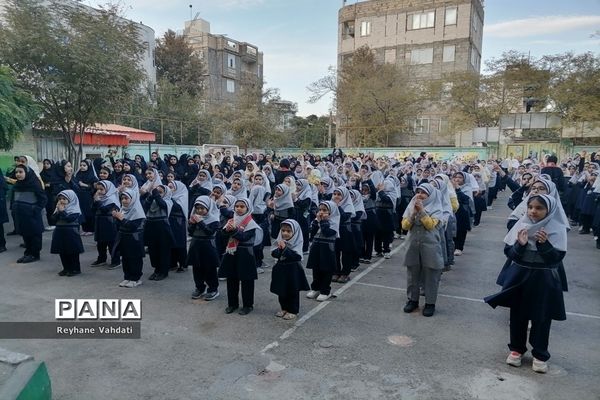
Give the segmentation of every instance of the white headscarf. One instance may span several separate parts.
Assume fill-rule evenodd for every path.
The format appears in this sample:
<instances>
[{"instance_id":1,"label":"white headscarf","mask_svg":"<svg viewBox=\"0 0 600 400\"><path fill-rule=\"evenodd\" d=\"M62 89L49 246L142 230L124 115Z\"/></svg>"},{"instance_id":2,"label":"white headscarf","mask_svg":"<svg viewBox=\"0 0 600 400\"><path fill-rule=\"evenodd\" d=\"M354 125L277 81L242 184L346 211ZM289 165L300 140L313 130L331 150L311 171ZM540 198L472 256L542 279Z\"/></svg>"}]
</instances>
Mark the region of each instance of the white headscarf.
<instances>
[{"instance_id":1,"label":"white headscarf","mask_svg":"<svg viewBox=\"0 0 600 400\"><path fill-rule=\"evenodd\" d=\"M311 198L312 194L312 189L307 179L301 178L296 181L296 187L298 191L297 194L297 199L300 200L304 200L308 198Z\"/></svg>"},{"instance_id":2,"label":"white headscarf","mask_svg":"<svg viewBox=\"0 0 600 400\"><path fill-rule=\"evenodd\" d=\"M349 191L346 187L342 186L334 189L334 194L337 190L342 196L342 198L339 205L345 213L350 213L352 218L355 217L356 214L352 199Z\"/></svg>"},{"instance_id":3,"label":"white headscarf","mask_svg":"<svg viewBox=\"0 0 600 400\"><path fill-rule=\"evenodd\" d=\"M517 240L519 230L526 229L528 233L528 241L527 248L536 251L536 240L534 234L543 227L548 236L548 240L554 248L560 251L567 251L567 231L570 227L564 223L560 215L559 210L560 206L556 199L550 195L543 194L533 196L525 202L529 202L533 198L541 198L547 207L548 212L545 218L537 222L533 222L526 213L521 217L504 238L504 243L508 245L514 245Z\"/></svg>"},{"instance_id":4,"label":"white headscarf","mask_svg":"<svg viewBox=\"0 0 600 400\"><path fill-rule=\"evenodd\" d=\"M76 214L81 214L81 210L79 204L79 200L77 196L73 190L63 190L56 196L58 197L60 196L65 198L68 200L68 204L66 206L64 211L67 215Z\"/></svg>"},{"instance_id":5,"label":"white headscarf","mask_svg":"<svg viewBox=\"0 0 600 400\"><path fill-rule=\"evenodd\" d=\"M296 220L290 219L286 219L280 224L290 226L292 230L292 238L289 240L283 240L282 235L280 230L276 240L278 241L276 242L283 241L286 243L286 247L300 256L301 260L303 259L303 238L302 231L299 224ZM273 251L274 249L277 247L273 247Z\"/></svg>"},{"instance_id":6,"label":"white headscarf","mask_svg":"<svg viewBox=\"0 0 600 400\"><path fill-rule=\"evenodd\" d=\"M570 226L569 221L564 210L560 199L560 195L557 189L555 184L550 180L541 179L537 178L532 184L532 185L539 182L545 185L548 193L547 194L555 199L557 203L557 216L561 221L567 228L567 230L571 230ZM522 200L522 201L509 216L508 220L518 220L524 216L527 212L527 204L528 200L532 195L530 194Z\"/></svg>"},{"instance_id":7,"label":"white headscarf","mask_svg":"<svg viewBox=\"0 0 600 400\"><path fill-rule=\"evenodd\" d=\"M115 187L113 183L107 180L102 180L96 183L100 185L105 189L105 194L98 197L98 201L100 202L101 207L107 206L114 203L118 207L120 207L118 192L117 188Z\"/></svg>"},{"instance_id":8,"label":"white headscarf","mask_svg":"<svg viewBox=\"0 0 600 400\"><path fill-rule=\"evenodd\" d=\"M359 191L355 189L351 189L349 192L352 199L353 205L356 213L357 212L362 212L361 219L362 220L368 219L367 218L367 217L362 196L362 195Z\"/></svg>"},{"instance_id":9,"label":"white headscarf","mask_svg":"<svg viewBox=\"0 0 600 400\"><path fill-rule=\"evenodd\" d=\"M442 221L443 216L441 195L440 191L429 183L424 183L415 188L422 190L428 194L428 197L422 202L424 211L432 218L435 218ZM403 215L403 218L409 218L415 212L414 207L417 196L416 194L411 200L406 209Z\"/></svg>"},{"instance_id":10,"label":"white headscarf","mask_svg":"<svg viewBox=\"0 0 600 400\"><path fill-rule=\"evenodd\" d=\"M189 187L192 187L196 185L200 185L200 187L207 189L211 191L212 191L213 187L213 184L211 175L209 171L205 169L200 169L202 170L199 170L197 175L195 179L190 183ZM199 177L200 174L204 174L207 178L203 181L200 180Z\"/></svg>"},{"instance_id":11,"label":"white headscarf","mask_svg":"<svg viewBox=\"0 0 600 400\"><path fill-rule=\"evenodd\" d=\"M211 197L207 196L200 196L195 199L194 206L199 204L208 210L207 215L203 217L203 221L206 226L214 222L220 222L220 213L219 209L216 204L216 203Z\"/></svg>"},{"instance_id":12,"label":"white headscarf","mask_svg":"<svg viewBox=\"0 0 600 400\"><path fill-rule=\"evenodd\" d=\"M157 169L156 168L152 168L153 174L154 174L154 178L152 180L148 180L142 185L141 189L142 189L147 193L149 193L154 189L161 185L160 175L159 174ZM137 182L137 179L132 175L134 182Z\"/></svg>"},{"instance_id":13,"label":"white headscarf","mask_svg":"<svg viewBox=\"0 0 600 400\"><path fill-rule=\"evenodd\" d=\"M228 190L227 193L237 198L238 199L247 199L247 192L245 183L243 178L241 177L237 177L233 178L233 176L231 181L233 184L233 181L237 179L239 180L241 185L239 189L234 191L233 187Z\"/></svg>"},{"instance_id":14,"label":"white headscarf","mask_svg":"<svg viewBox=\"0 0 600 400\"><path fill-rule=\"evenodd\" d=\"M266 210L266 204L264 200L266 193L264 186L260 185L253 185L250 191L249 200L252 205L253 211L256 214L263 214Z\"/></svg>"},{"instance_id":15,"label":"white headscarf","mask_svg":"<svg viewBox=\"0 0 600 400\"><path fill-rule=\"evenodd\" d=\"M384 186L382 190L382 192L388 196L391 201L393 205L393 209L397 208L396 207L397 197L397 192L394 184L393 181L389 180L383 180L383 184Z\"/></svg>"},{"instance_id":16,"label":"white headscarf","mask_svg":"<svg viewBox=\"0 0 600 400\"><path fill-rule=\"evenodd\" d=\"M173 204L172 197L172 192L171 190L168 186L160 184L157 188L160 187L163 189L164 193L163 197L162 195L162 200L166 203L167 209L167 216L170 215L172 208ZM150 209L154 209L154 207L158 207L158 203L157 205L155 201L153 201L151 207L150 205Z\"/></svg>"},{"instance_id":17,"label":"white headscarf","mask_svg":"<svg viewBox=\"0 0 600 400\"><path fill-rule=\"evenodd\" d=\"M336 232L336 237L339 238L339 234L340 216L339 209L336 203L332 201L324 201L319 204L324 205L328 208L330 214L329 219L329 227Z\"/></svg>"},{"instance_id":18,"label":"white headscarf","mask_svg":"<svg viewBox=\"0 0 600 400\"><path fill-rule=\"evenodd\" d=\"M189 197L188 190L182 182L178 181L173 181L172 183L175 188L172 193L172 202L177 203L181 208L186 219L187 219L189 215L188 208Z\"/></svg>"},{"instance_id":19,"label":"white headscarf","mask_svg":"<svg viewBox=\"0 0 600 400\"><path fill-rule=\"evenodd\" d=\"M128 188L122 192L120 196L125 196L129 197L130 201L130 206L126 207L122 205L121 210L124 216L124 220L129 221L140 219L145 219L146 217L144 210L139 199L139 191Z\"/></svg>"},{"instance_id":20,"label":"white headscarf","mask_svg":"<svg viewBox=\"0 0 600 400\"><path fill-rule=\"evenodd\" d=\"M281 196L274 195L274 199L275 209L279 211L287 209L294 207L290 187L284 184L280 184L276 186L276 190L278 188L283 192Z\"/></svg>"},{"instance_id":21,"label":"white headscarf","mask_svg":"<svg viewBox=\"0 0 600 400\"><path fill-rule=\"evenodd\" d=\"M125 174L124 173L123 178L127 176L128 177L129 177L132 182L132 187L128 189L139 191L139 186L137 178L134 175L130 174Z\"/></svg>"},{"instance_id":22,"label":"white headscarf","mask_svg":"<svg viewBox=\"0 0 600 400\"><path fill-rule=\"evenodd\" d=\"M447 222L453 213L451 202L450 193L447 184L443 180L439 179L434 179L431 181L431 185L439 190L440 194L440 198L442 209L442 221Z\"/></svg>"}]
</instances>

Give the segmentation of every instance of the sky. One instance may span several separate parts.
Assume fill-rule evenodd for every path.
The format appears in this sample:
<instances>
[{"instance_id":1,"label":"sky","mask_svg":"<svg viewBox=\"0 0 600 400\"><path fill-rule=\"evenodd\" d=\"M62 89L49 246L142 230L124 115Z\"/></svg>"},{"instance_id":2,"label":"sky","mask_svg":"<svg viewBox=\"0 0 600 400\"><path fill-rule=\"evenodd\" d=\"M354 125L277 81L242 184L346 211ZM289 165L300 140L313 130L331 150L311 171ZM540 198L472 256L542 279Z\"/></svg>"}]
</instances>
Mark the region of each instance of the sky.
<instances>
[{"instance_id":1,"label":"sky","mask_svg":"<svg viewBox=\"0 0 600 400\"><path fill-rule=\"evenodd\" d=\"M267 87L279 89L282 99L297 102L300 116L328 114L331 100L326 98L314 104L307 103L310 96L306 86L327 74L329 66L335 66L337 59L337 16L343 0L119 0L124 7L125 17L152 27L159 37L168 29L182 32L185 21L190 19L190 3L194 14L210 22L212 34L227 34L230 38L256 45L264 54L264 76ZM600 0L486 0L482 60L499 57L504 51L516 50L536 56L572 51L578 53L589 51L600 53L600 37L591 37L593 33L600 30ZM87 4L94 6L107 2L96 0L83 0ZM348 0L346 4L353 4L357 0Z\"/></svg>"}]
</instances>

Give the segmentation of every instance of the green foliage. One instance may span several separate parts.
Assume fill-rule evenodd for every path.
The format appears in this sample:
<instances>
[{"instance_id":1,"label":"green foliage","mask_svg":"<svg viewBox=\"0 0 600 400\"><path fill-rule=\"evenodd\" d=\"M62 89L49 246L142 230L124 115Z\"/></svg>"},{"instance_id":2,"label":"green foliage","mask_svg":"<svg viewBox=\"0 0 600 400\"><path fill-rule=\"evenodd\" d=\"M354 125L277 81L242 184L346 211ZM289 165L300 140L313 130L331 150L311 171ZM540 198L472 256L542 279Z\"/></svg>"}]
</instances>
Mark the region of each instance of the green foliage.
<instances>
[{"instance_id":1,"label":"green foliage","mask_svg":"<svg viewBox=\"0 0 600 400\"><path fill-rule=\"evenodd\" d=\"M309 149L312 148L316 148L327 147L328 143L329 123L329 116L324 116L318 117L315 115L310 115L305 118L297 116L291 119L292 131L287 140L286 146L291 147L297 147Z\"/></svg>"},{"instance_id":2,"label":"green foliage","mask_svg":"<svg viewBox=\"0 0 600 400\"><path fill-rule=\"evenodd\" d=\"M23 130L36 114L36 110L29 95L16 87L16 82L9 68L0 66L0 149L7 151L11 149Z\"/></svg>"},{"instance_id":3,"label":"green foliage","mask_svg":"<svg viewBox=\"0 0 600 400\"><path fill-rule=\"evenodd\" d=\"M144 74L138 62L144 49L138 38L138 29L134 24L119 18L119 11L113 7L93 11L80 5L66 4L60 1L52 0L46 3L39 0L7 0L5 21L0 30L0 62L8 65L15 71L19 86L31 94L42 111L41 116L36 122L36 126L54 131L60 129L67 143L71 159L79 160L83 146L75 147L74 140L76 135L82 136L86 127L110 121L112 114L119 111L124 103L128 104L141 86Z\"/></svg>"},{"instance_id":4,"label":"green foliage","mask_svg":"<svg viewBox=\"0 0 600 400\"><path fill-rule=\"evenodd\" d=\"M155 57L157 72L157 78L166 80L175 88L191 96L200 96L203 91L203 82L205 69L205 65L201 59L187 42L184 36L178 35L173 30L168 30L161 38L156 40L156 46Z\"/></svg>"},{"instance_id":5,"label":"green foliage","mask_svg":"<svg viewBox=\"0 0 600 400\"><path fill-rule=\"evenodd\" d=\"M408 71L389 64L380 64L375 61L375 57L370 48L365 46L356 50L351 59L344 64L338 72L338 81L336 91L336 99L338 111L338 117L342 122L341 129L349 129L349 136L352 142L360 146L388 146L390 135L408 131L409 119L419 114L425 105L426 97L426 92L415 83L409 76Z\"/></svg>"}]
</instances>

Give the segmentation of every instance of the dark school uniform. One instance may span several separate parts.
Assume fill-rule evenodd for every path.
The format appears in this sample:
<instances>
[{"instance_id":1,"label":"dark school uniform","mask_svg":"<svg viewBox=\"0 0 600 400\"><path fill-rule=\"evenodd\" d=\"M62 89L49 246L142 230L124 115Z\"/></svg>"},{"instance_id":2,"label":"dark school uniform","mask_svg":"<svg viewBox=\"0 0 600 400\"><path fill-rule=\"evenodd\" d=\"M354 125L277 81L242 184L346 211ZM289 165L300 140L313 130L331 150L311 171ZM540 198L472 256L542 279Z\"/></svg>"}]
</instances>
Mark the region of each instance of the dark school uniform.
<instances>
[{"instance_id":1,"label":"dark school uniform","mask_svg":"<svg viewBox=\"0 0 600 400\"><path fill-rule=\"evenodd\" d=\"M361 232L363 237L361 250L362 258L370 261L372 257L375 233L379 224L375 206L375 200L370 196L367 200L363 200L367 218L361 221Z\"/></svg>"},{"instance_id":2,"label":"dark school uniform","mask_svg":"<svg viewBox=\"0 0 600 400\"><path fill-rule=\"evenodd\" d=\"M274 209L273 212L273 219L271 222L271 238L276 239L279 233L281 223L287 219L292 219L296 220L295 209L294 207L284 209L280 210Z\"/></svg>"},{"instance_id":3,"label":"dark school uniform","mask_svg":"<svg viewBox=\"0 0 600 400\"><path fill-rule=\"evenodd\" d=\"M356 211L355 217L351 218L351 229L352 239L351 265L351 269L354 270L359 267L359 261L362 254L363 243L362 228L363 211Z\"/></svg>"},{"instance_id":4,"label":"dark school uniform","mask_svg":"<svg viewBox=\"0 0 600 400\"><path fill-rule=\"evenodd\" d=\"M78 213L67 214L63 211L52 214L52 218L56 227L52 235L51 250L51 254L59 254L64 272L77 274L81 272L79 254L84 252L83 244L80 235L80 223L82 219L82 215Z\"/></svg>"},{"instance_id":5,"label":"dark school uniform","mask_svg":"<svg viewBox=\"0 0 600 400\"><path fill-rule=\"evenodd\" d=\"M144 243L148 248L148 252L152 266L155 270L155 274L165 277L169 274L171 248L173 244L173 236L169 222L167 205L160 195L156 188L148 195L144 203L144 209L146 213L146 220L144 228Z\"/></svg>"},{"instance_id":6,"label":"dark school uniform","mask_svg":"<svg viewBox=\"0 0 600 400\"><path fill-rule=\"evenodd\" d=\"M217 252L221 260L224 256L226 247L229 237L225 233L224 228L227 223L233 217L234 211L230 210L225 206L219 208L220 214L220 220L219 229L215 232L215 237Z\"/></svg>"},{"instance_id":7,"label":"dark school uniform","mask_svg":"<svg viewBox=\"0 0 600 400\"><path fill-rule=\"evenodd\" d=\"M119 211L119 207L113 203L102 207L100 202L95 201L93 207L95 211L94 238L97 244L98 257L96 261L103 262L107 262L107 250L111 255L111 264L116 265L120 264L120 254L119 250L113 251L117 233L117 225L112 215L112 211Z\"/></svg>"},{"instance_id":8,"label":"dark school uniform","mask_svg":"<svg viewBox=\"0 0 600 400\"><path fill-rule=\"evenodd\" d=\"M249 308L253 307L254 299L254 281L258 278L254 254L254 245L256 229L246 231L241 231L236 230L230 231L222 230L226 237L236 239L239 241L237 248L234 254L225 253L217 275L222 278L227 278L228 307L239 308L239 297L238 295L241 282L242 302L243 308Z\"/></svg>"},{"instance_id":9,"label":"dark school uniform","mask_svg":"<svg viewBox=\"0 0 600 400\"><path fill-rule=\"evenodd\" d=\"M278 260L274 266L272 272L272 278L270 288L271 292L278 295L279 302L282 310L286 311L293 314L298 314L299 310L299 295L300 291L309 291L310 287L303 269L301 261L302 257L298 254L287 247L283 249L276 248L271 253L272 257Z\"/></svg>"},{"instance_id":10,"label":"dark school uniform","mask_svg":"<svg viewBox=\"0 0 600 400\"><path fill-rule=\"evenodd\" d=\"M593 184L587 183L580 193L580 207L579 222L582 227L581 233L589 233L592 226L595 212L596 204L596 193L594 193Z\"/></svg>"},{"instance_id":11,"label":"dark school uniform","mask_svg":"<svg viewBox=\"0 0 600 400\"><path fill-rule=\"evenodd\" d=\"M117 234L114 247L114 252L119 252L121 256L121 261L124 274L124 279L135 282L140 280L142 276L143 264L143 258L145 257L144 240L144 218L133 220L116 220ZM116 255L112 254L112 259L115 260Z\"/></svg>"},{"instance_id":12,"label":"dark school uniform","mask_svg":"<svg viewBox=\"0 0 600 400\"><path fill-rule=\"evenodd\" d=\"M354 238L351 225L351 213L344 212L342 208L338 207L340 215L339 232L340 237L336 239L335 247L336 253L336 262L335 275L342 275L349 276L352 270L355 248Z\"/></svg>"},{"instance_id":13,"label":"dark school uniform","mask_svg":"<svg viewBox=\"0 0 600 400\"><path fill-rule=\"evenodd\" d=\"M310 197L302 200L298 200L294 202L294 208L295 220L298 222L302 232L303 240L303 252L308 251L309 245L309 219L310 210L312 202Z\"/></svg>"},{"instance_id":14,"label":"dark school uniform","mask_svg":"<svg viewBox=\"0 0 600 400\"><path fill-rule=\"evenodd\" d=\"M187 234L186 217L183 211L182 207L186 207L188 205L181 205L174 201L168 220L172 233L173 241L171 249L170 262L170 266L171 270L179 268L178 271L180 272L187 268L186 258L187 260Z\"/></svg>"},{"instance_id":15,"label":"dark school uniform","mask_svg":"<svg viewBox=\"0 0 600 400\"><path fill-rule=\"evenodd\" d=\"M375 204L377 217L379 222L378 228L375 233L374 245L376 253L390 253L390 245L393 239L394 223L394 207L392 199L382 191L379 191L376 196Z\"/></svg>"},{"instance_id":16,"label":"dark school uniform","mask_svg":"<svg viewBox=\"0 0 600 400\"><path fill-rule=\"evenodd\" d=\"M39 259L42 246L42 234L44 231L44 226L42 218L42 211L45 207L47 199L40 183L34 175L30 184L21 186L18 181L13 188L13 193L12 212L14 216L14 225L16 233L23 237L25 248L24 257L30 256L36 259ZM27 175L34 174L30 169Z\"/></svg>"},{"instance_id":17,"label":"dark school uniform","mask_svg":"<svg viewBox=\"0 0 600 400\"><path fill-rule=\"evenodd\" d=\"M498 293L484 298L485 302L494 308L498 306L510 308L510 330L511 342L509 346L510 350L523 354L527 351L526 342L528 321L532 321L529 341L533 347L532 353L534 357L542 361L547 361L551 357L547 349L551 320L566 320L566 315L563 294L568 288L562 260L567 252L556 250L549 241L544 243L535 242L537 251L531 250L517 242L513 245L506 245L504 250L505 254L510 261L509 265L501 271L503 278L502 290Z\"/></svg>"},{"instance_id":18,"label":"dark school uniform","mask_svg":"<svg viewBox=\"0 0 600 400\"><path fill-rule=\"evenodd\" d=\"M0 252L6 251L6 240L4 230L4 224L9 222L8 214L6 205L6 201L7 185L5 181L4 176L0 168Z\"/></svg>"},{"instance_id":19,"label":"dark school uniform","mask_svg":"<svg viewBox=\"0 0 600 400\"><path fill-rule=\"evenodd\" d=\"M313 241L310 247L306 268L312 270L313 274L313 280L311 285L311 289L326 295L330 294L331 288L331 280L335 268L336 262L335 244L336 240L336 232L330 228L330 222L325 220L320 221L314 220L311 226Z\"/></svg>"},{"instance_id":20,"label":"dark school uniform","mask_svg":"<svg viewBox=\"0 0 600 400\"><path fill-rule=\"evenodd\" d=\"M464 249L464 245L466 240L467 233L471 228L471 219L470 202L470 198L459 189L457 187L456 191L457 199L459 206L456 212L455 211L457 229L455 239L454 237L455 248L461 251Z\"/></svg>"},{"instance_id":21,"label":"dark school uniform","mask_svg":"<svg viewBox=\"0 0 600 400\"><path fill-rule=\"evenodd\" d=\"M199 292L204 293L205 289L209 292L216 292L218 289L218 280L217 273L220 263L220 256L217 251L215 239L215 234L220 228L220 224L216 221L207 225L202 221L195 223L190 223L188 229L189 234L192 238L188 253L186 265L191 265L193 269L193 276L196 288Z\"/></svg>"}]
</instances>

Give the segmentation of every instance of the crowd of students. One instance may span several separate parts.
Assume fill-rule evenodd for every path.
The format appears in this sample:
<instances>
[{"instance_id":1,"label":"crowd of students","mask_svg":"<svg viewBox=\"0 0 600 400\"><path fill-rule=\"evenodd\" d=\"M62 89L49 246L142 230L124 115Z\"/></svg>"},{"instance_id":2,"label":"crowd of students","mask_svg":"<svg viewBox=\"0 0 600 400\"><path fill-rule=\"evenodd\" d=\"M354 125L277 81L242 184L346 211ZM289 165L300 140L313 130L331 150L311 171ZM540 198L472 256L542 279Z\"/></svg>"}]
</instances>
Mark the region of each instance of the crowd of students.
<instances>
[{"instance_id":1,"label":"crowd of students","mask_svg":"<svg viewBox=\"0 0 600 400\"><path fill-rule=\"evenodd\" d=\"M490 160L486 161L434 160L423 151L418 158L409 157L401 159L363 155L351 157L337 149L325 158L309 155L282 158L261 154L242 157L227 155L161 156L155 151L148 162L140 155L121 159L105 158L81 161L76 172L69 161L44 160L41 170L31 156L16 157L15 166L5 180L12 185L11 212L16 234L23 236L24 255L16 262L25 263L39 261L44 227L42 209L53 232L51 253L60 255L63 268L61 277L81 274L79 255L84 250L80 236L94 235L98 255L91 267L123 268L123 279L119 286L130 288L142 285L143 259L148 253L152 270L149 280L162 281L172 272L185 272L191 265L195 287L191 298L211 301L219 297L219 279L227 281L227 313L249 314L254 307L254 282L265 269L264 248L275 258L270 289L278 295L281 308L276 315L289 321L299 314L299 292L308 291L306 298L324 301L331 297L332 283L346 283L361 264L370 264L375 256L390 259L393 240L402 240L403 263L407 268L407 302L403 310L409 314L419 308L419 296L425 297L422 315L429 317L435 313L440 276L463 254L468 233L482 222L482 213L491 208L500 190L511 189L506 242L507 261L497 281L504 289L487 300L492 306L511 306L511 365L516 365L524 351L527 321L533 321L532 340L539 373L549 356L546 349L551 319L565 319L561 292L566 289L566 276L561 261L566 251L566 234L571 225L580 224L580 234L592 233L600 249L600 184L597 154L578 156L559 162L554 155L542 161ZM543 296L546 307L515 307L516 298ZM312 283L307 281L302 262L312 271ZM551 294L539 282L555 282ZM0 212L0 223L8 221ZM536 281L534 290L527 282Z\"/></svg>"}]
</instances>

